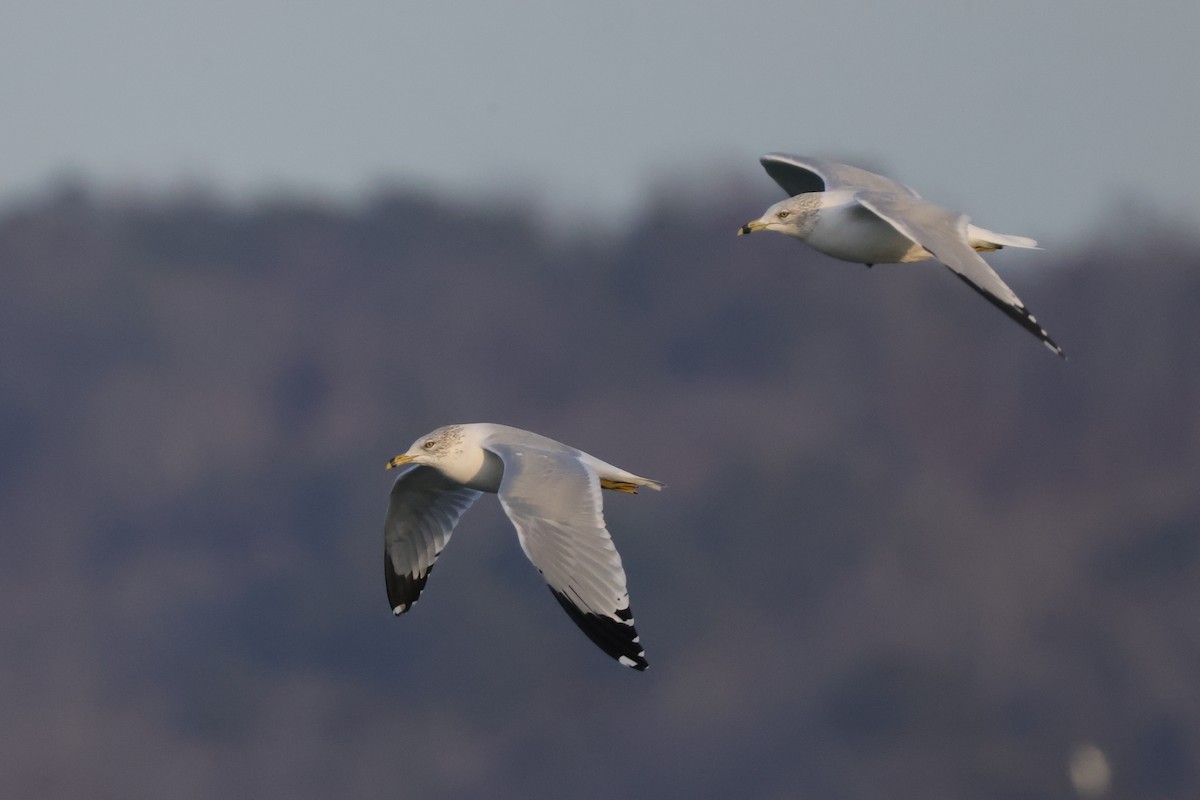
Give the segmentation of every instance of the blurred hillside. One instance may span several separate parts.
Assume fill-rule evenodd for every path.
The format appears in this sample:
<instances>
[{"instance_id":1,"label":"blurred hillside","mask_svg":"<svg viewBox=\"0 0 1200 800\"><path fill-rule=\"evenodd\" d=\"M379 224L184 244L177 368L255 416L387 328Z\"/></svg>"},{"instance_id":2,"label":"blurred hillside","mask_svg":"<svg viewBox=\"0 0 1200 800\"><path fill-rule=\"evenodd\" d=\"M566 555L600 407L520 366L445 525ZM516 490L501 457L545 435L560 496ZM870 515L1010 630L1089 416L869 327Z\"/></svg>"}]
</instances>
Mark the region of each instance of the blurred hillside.
<instances>
[{"instance_id":1,"label":"blurred hillside","mask_svg":"<svg viewBox=\"0 0 1200 800\"><path fill-rule=\"evenodd\" d=\"M527 210L388 190L351 209L289 199L236 207L198 194L134 200L67 188L8 209L0 220L0 524L5 544L0 573L0 796L30 798L411 798L808 797L1033 798L1073 796L1066 765L1074 748L1094 742L1110 759L1113 798L1193 798L1200 794L1200 253L1196 233L1157 230L1149 216L1076 252L998 253L989 258L1071 356L1064 364L947 272L934 266L864 268L832 261L782 237L733 235L773 197L728 188L659 202L629 231L548 232ZM381 525L391 479L383 463L433 426L456 421L498 421L540 431L668 484L665 492L605 498L652 669L641 675L617 666L577 632L525 561L495 499L485 497L464 519L416 611L394 620L383 593Z\"/></svg>"}]
</instances>

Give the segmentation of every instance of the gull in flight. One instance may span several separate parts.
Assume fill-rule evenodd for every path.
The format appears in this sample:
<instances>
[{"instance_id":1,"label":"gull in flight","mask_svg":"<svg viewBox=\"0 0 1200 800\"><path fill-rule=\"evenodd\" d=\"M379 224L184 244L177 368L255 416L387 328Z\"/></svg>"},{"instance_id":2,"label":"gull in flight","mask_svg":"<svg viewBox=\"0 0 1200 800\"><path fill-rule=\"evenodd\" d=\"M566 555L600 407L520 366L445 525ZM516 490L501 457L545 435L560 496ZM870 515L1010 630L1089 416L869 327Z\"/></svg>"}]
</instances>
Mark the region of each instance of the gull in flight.
<instances>
[{"instance_id":1,"label":"gull in flight","mask_svg":"<svg viewBox=\"0 0 1200 800\"><path fill-rule=\"evenodd\" d=\"M418 599L436 559L448 541L459 518L483 492L495 493L516 530L520 545L569 616L597 646L624 665L642 671L648 666L633 619L624 571L603 516L601 488L632 494L641 485L659 491L663 484L620 469L579 450L534 433L504 425L478 423L443 426L418 439L408 451L388 461L387 468L412 465L398 476L391 491L385 526L385 577L388 600L396 616L408 611Z\"/></svg>"},{"instance_id":2,"label":"gull in flight","mask_svg":"<svg viewBox=\"0 0 1200 800\"><path fill-rule=\"evenodd\" d=\"M997 233L971 224L967 215L948 210L924 200L909 187L863 169L831 161L772 152L759 160L768 173L791 197L771 206L762 216L743 225L738 235L771 230L802 240L815 249L835 258L872 266L876 263L906 263L935 258L1043 343L1051 351L1065 359L1063 351L1032 316L1023 303L978 254L1008 247L1037 249L1034 239Z\"/></svg>"}]
</instances>

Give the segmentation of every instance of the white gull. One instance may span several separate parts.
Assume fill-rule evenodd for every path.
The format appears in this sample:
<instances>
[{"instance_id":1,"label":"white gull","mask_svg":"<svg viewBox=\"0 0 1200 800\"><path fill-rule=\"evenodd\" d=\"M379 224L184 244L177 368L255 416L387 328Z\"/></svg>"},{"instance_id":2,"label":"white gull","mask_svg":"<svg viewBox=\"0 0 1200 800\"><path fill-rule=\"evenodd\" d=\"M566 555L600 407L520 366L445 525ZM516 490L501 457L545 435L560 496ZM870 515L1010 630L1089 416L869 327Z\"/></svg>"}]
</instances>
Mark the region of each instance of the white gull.
<instances>
[{"instance_id":1,"label":"white gull","mask_svg":"<svg viewBox=\"0 0 1200 800\"><path fill-rule=\"evenodd\" d=\"M393 484L385 525L385 577L389 603L397 616L409 610L419 597L435 561L461 516L483 492L495 493L516 530L521 547L570 617L594 643L622 664L642 671L648 666L633 619L623 566L606 526L602 507L601 488L634 494L640 485L659 491L663 484L622 470L581 451L535 433L503 425L478 423L443 426L415 441L408 451L388 461L388 468L412 464Z\"/></svg>"}]
</instances>

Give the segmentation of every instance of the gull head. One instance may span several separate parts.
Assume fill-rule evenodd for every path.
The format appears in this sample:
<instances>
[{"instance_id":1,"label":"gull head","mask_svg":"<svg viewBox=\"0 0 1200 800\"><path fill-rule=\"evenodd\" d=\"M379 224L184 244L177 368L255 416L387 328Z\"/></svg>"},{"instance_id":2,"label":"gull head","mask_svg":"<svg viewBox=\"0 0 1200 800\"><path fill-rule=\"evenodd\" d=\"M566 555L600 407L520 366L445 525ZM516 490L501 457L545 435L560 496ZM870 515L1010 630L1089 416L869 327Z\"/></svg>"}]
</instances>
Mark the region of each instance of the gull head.
<instances>
[{"instance_id":1,"label":"gull head","mask_svg":"<svg viewBox=\"0 0 1200 800\"><path fill-rule=\"evenodd\" d=\"M387 469L412 464L435 468L452 480L478 490L496 492L503 473L502 461L484 449L484 442L492 426L477 423L448 425L437 429L417 439L407 451L391 459L387 464Z\"/></svg>"},{"instance_id":2,"label":"gull head","mask_svg":"<svg viewBox=\"0 0 1200 800\"><path fill-rule=\"evenodd\" d=\"M805 238L815 225L817 212L820 206L820 198L812 193L794 196L779 202L768 208L762 216L743 225L738 232L738 236L761 231L773 231L801 239Z\"/></svg>"},{"instance_id":3,"label":"gull head","mask_svg":"<svg viewBox=\"0 0 1200 800\"><path fill-rule=\"evenodd\" d=\"M464 430L462 425L449 425L437 429L417 439L405 453L396 456L387 462L387 470L411 463L442 468L449 466L452 469L456 462L462 458L464 453Z\"/></svg>"}]
</instances>

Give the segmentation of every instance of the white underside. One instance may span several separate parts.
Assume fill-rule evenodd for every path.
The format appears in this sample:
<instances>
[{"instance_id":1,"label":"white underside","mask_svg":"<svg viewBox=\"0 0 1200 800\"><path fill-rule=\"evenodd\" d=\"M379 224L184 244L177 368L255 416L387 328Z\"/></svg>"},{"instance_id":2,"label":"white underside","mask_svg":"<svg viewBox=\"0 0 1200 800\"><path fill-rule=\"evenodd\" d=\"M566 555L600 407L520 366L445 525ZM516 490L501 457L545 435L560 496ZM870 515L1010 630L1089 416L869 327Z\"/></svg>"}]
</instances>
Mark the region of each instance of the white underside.
<instances>
[{"instance_id":1,"label":"white underside","mask_svg":"<svg viewBox=\"0 0 1200 800\"><path fill-rule=\"evenodd\" d=\"M893 263L923 260L931 257L929 252L895 229L892 225L867 211L851 198L838 204L822 207L814 227L803 240L810 246L834 258L857 263Z\"/></svg>"},{"instance_id":2,"label":"white underside","mask_svg":"<svg viewBox=\"0 0 1200 800\"><path fill-rule=\"evenodd\" d=\"M858 263L908 263L928 260L933 257L930 252L899 231L889 223L863 208L849 192L843 197L828 193L835 202L822 207L814 227L803 239L808 245L825 254L838 259ZM1036 241L1025 237L1000 234L968 223L967 230L969 244L977 251L990 251L1004 247L1037 248Z\"/></svg>"}]
</instances>

